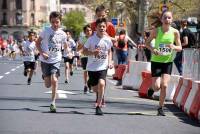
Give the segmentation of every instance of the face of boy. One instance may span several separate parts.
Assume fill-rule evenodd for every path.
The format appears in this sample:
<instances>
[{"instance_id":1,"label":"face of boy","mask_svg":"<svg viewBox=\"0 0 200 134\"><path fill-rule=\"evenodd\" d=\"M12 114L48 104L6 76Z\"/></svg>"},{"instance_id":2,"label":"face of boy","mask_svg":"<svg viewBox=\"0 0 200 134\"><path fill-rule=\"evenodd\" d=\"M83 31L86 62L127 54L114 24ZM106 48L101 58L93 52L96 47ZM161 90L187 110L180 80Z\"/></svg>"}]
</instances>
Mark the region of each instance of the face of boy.
<instances>
[{"instance_id":1,"label":"face of boy","mask_svg":"<svg viewBox=\"0 0 200 134\"><path fill-rule=\"evenodd\" d=\"M88 27L85 32L86 36L90 37L88 36L92 35L92 29Z\"/></svg>"},{"instance_id":2,"label":"face of boy","mask_svg":"<svg viewBox=\"0 0 200 134\"><path fill-rule=\"evenodd\" d=\"M103 10L104 11L100 11L96 13L96 15L97 19L104 18L108 17L107 16L105 11Z\"/></svg>"},{"instance_id":3,"label":"face of boy","mask_svg":"<svg viewBox=\"0 0 200 134\"><path fill-rule=\"evenodd\" d=\"M103 22L97 25L97 33L101 34L99 35L104 35L106 32L106 23Z\"/></svg>"},{"instance_id":4,"label":"face of boy","mask_svg":"<svg viewBox=\"0 0 200 134\"><path fill-rule=\"evenodd\" d=\"M30 42L31 41L35 40L35 34L30 34L29 37Z\"/></svg>"},{"instance_id":5,"label":"face of boy","mask_svg":"<svg viewBox=\"0 0 200 134\"><path fill-rule=\"evenodd\" d=\"M61 23L59 18L57 17L55 18L51 18L50 22L52 26L53 29L56 30L60 27L60 23Z\"/></svg>"}]
</instances>

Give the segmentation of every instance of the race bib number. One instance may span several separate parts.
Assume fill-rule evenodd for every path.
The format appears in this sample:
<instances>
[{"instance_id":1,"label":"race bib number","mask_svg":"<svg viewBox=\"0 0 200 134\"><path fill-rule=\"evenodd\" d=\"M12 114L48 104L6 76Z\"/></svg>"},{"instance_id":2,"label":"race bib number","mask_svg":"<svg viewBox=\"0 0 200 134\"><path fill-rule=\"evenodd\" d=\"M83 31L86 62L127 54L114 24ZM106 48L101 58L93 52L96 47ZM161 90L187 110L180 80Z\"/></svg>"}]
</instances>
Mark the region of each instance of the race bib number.
<instances>
[{"instance_id":1,"label":"race bib number","mask_svg":"<svg viewBox=\"0 0 200 134\"><path fill-rule=\"evenodd\" d=\"M166 44L159 44L159 51L161 55L170 55L171 53L171 48L167 47L166 48Z\"/></svg>"},{"instance_id":2,"label":"race bib number","mask_svg":"<svg viewBox=\"0 0 200 134\"><path fill-rule=\"evenodd\" d=\"M95 59L102 60L108 59L107 58L107 54L102 52L100 52L100 54L95 56Z\"/></svg>"},{"instance_id":3,"label":"race bib number","mask_svg":"<svg viewBox=\"0 0 200 134\"><path fill-rule=\"evenodd\" d=\"M49 47L49 56L52 57L56 57L57 56L59 51L61 50L59 49L55 47L56 48L51 47L50 49Z\"/></svg>"}]
</instances>

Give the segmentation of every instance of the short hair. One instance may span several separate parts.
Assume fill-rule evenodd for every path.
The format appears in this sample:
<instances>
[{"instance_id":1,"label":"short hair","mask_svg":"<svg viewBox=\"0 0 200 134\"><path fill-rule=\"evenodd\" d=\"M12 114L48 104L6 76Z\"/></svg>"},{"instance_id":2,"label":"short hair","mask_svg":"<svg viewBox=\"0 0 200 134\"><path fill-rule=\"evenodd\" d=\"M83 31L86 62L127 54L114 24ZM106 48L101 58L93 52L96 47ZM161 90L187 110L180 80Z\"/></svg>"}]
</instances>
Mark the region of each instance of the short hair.
<instances>
[{"instance_id":1,"label":"short hair","mask_svg":"<svg viewBox=\"0 0 200 134\"><path fill-rule=\"evenodd\" d=\"M72 30L68 29L64 29L66 30L63 30L66 34L67 32L71 34L72 34Z\"/></svg>"},{"instance_id":2,"label":"short hair","mask_svg":"<svg viewBox=\"0 0 200 134\"><path fill-rule=\"evenodd\" d=\"M101 5L97 7L95 11L95 13L103 11L106 9L104 5Z\"/></svg>"},{"instance_id":3,"label":"short hair","mask_svg":"<svg viewBox=\"0 0 200 134\"><path fill-rule=\"evenodd\" d=\"M51 12L49 17L49 21L51 21L52 18L59 18L61 21L62 17L61 13L57 11L52 11L54 12Z\"/></svg>"},{"instance_id":4,"label":"short hair","mask_svg":"<svg viewBox=\"0 0 200 134\"><path fill-rule=\"evenodd\" d=\"M96 20L96 25L100 24L101 23L105 23L106 25L107 21L106 18L100 18Z\"/></svg>"},{"instance_id":5,"label":"short hair","mask_svg":"<svg viewBox=\"0 0 200 134\"><path fill-rule=\"evenodd\" d=\"M88 24L83 27L83 31L85 32L87 28L91 28L91 25Z\"/></svg>"},{"instance_id":6,"label":"short hair","mask_svg":"<svg viewBox=\"0 0 200 134\"><path fill-rule=\"evenodd\" d=\"M28 31L28 36L31 36L29 35L34 34L35 37L36 35L36 31L35 33L32 29L31 31Z\"/></svg>"},{"instance_id":7,"label":"short hair","mask_svg":"<svg viewBox=\"0 0 200 134\"><path fill-rule=\"evenodd\" d=\"M126 32L123 28L119 33L121 35L126 34Z\"/></svg>"}]
</instances>

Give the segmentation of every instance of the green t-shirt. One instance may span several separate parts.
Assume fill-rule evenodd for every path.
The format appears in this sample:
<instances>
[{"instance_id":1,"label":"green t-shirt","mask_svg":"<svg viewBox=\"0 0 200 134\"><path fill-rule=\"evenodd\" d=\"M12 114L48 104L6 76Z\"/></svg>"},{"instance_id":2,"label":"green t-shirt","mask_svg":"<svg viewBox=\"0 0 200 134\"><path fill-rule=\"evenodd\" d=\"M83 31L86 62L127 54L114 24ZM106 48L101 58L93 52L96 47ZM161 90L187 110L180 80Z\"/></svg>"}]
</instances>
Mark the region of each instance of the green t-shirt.
<instances>
[{"instance_id":1,"label":"green t-shirt","mask_svg":"<svg viewBox=\"0 0 200 134\"><path fill-rule=\"evenodd\" d=\"M155 40L155 47L161 54L162 55L158 55L152 54L151 61L156 62L162 63L166 63L173 62L174 56L175 54L173 50L168 47L166 47L166 45L173 44L174 44L175 37L174 35L175 29L171 27L170 28L168 32L164 33L163 32L161 28L162 27L158 27L157 32L157 36Z\"/></svg>"}]
</instances>

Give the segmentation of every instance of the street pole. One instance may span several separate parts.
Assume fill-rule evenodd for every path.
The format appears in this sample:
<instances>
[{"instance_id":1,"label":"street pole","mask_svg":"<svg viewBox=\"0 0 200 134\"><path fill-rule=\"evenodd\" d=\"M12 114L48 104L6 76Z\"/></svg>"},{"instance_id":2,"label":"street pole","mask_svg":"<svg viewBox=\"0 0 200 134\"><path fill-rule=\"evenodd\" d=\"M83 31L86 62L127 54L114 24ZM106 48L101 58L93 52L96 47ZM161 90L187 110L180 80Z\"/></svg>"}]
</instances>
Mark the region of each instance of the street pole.
<instances>
[{"instance_id":1,"label":"street pole","mask_svg":"<svg viewBox=\"0 0 200 134\"><path fill-rule=\"evenodd\" d=\"M147 12L148 12L149 2L148 0L138 0L139 7L138 14L138 31L139 33L143 33L146 27L148 27Z\"/></svg>"}]
</instances>

